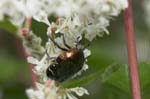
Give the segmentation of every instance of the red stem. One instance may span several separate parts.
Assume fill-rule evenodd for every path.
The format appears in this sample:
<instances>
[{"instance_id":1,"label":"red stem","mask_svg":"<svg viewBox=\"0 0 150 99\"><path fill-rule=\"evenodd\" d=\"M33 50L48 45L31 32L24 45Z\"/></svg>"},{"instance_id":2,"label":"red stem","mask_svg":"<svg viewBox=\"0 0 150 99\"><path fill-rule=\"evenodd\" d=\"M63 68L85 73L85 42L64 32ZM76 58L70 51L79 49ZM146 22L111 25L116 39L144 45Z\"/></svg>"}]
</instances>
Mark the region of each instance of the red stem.
<instances>
[{"instance_id":1,"label":"red stem","mask_svg":"<svg viewBox=\"0 0 150 99\"><path fill-rule=\"evenodd\" d=\"M20 41L21 40L16 40L15 44L16 42L16 47L18 51L17 51L19 56L24 58L25 57L31 56L31 54L30 53L26 53ZM36 88L36 84L35 86L37 79L37 78L34 72L33 71L33 66L34 68L33 64L29 64L31 63L27 64L29 65L30 74L31 74L32 85L35 89ZM25 28L21 30L21 34L22 33L21 35L26 35L24 34L26 33L30 30L31 26L31 23L32 19L30 18L26 18L25 24ZM24 33L23 31L24 29Z\"/></svg>"},{"instance_id":2,"label":"red stem","mask_svg":"<svg viewBox=\"0 0 150 99\"><path fill-rule=\"evenodd\" d=\"M33 87L36 88L36 84L37 78L34 72L33 71L33 66L34 68L33 64L30 64L29 62L29 68L31 76L32 84ZM32 21L32 18L28 17L30 18L26 18L25 24L25 28L28 30L30 30ZM33 56L29 53L27 53L25 52L26 57L31 56Z\"/></svg>"},{"instance_id":3,"label":"red stem","mask_svg":"<svg viewBox=\"0 0 150 99\"><path fill-rule=\"evenodd\" d=\"M36 84L37 78L34 72L33 71L34 65L29 63L28 62L30 73L32 82L32 86L35 88L36 88ZM31 55L26 53L26 57L31 56Z\"/></svg>"},{"instance_id":4,"label":"red stem","mask_svg":"<svg viewBox=\"0 0 150 99\"><path fill-rule=\"evenodd\" d=\"M30 18L26 18L25 24L25 28L30 29L31 28L32 18L28 17Z\"/></svg>"},{"instance_id":5,"label":"red stem","mask_svg":"<svg viewBox=\"0 0 150 99\"><path fill-rule=\"evenodd\" d=\"M133 18L132 15L132 8L131 1L133 0L128 0L128 4L129 3L128 7L124 12L125 24L126 34L126 38L128 53L128 61L129 65L130 77L131 82L132 94L133 99L141 99L140 84L139 80L138 67L137 59L136 48L134 34Z\"/></svg>"},{"instance_id":6,"label":"red stem","mask_svg":"<svg viewBox=\"0 0 150 99\"><path fill-rule=\"evenodd\" d=\"M18 52L19 57L24 58L32 55L25 53L24 49L21 43L20 39L16 38L15 40L15 44L17 49L17 54ZM32 85L35 89L35 85L36 79L37 79L35 73L34 75L33 68L34 66L33 65L29 63L28 65L29 65L30 74L31 74Z\"/></svg>"}]
</instances>

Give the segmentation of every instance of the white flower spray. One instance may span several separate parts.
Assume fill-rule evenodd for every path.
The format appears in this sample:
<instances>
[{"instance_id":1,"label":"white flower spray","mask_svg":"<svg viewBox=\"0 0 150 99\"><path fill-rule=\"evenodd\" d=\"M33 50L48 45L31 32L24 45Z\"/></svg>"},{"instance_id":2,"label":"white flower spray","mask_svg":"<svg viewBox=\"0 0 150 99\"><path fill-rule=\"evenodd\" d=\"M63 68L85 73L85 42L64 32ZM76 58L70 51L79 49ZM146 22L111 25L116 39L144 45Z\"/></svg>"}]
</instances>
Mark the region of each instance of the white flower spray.
<instances>
[{"instance_id":1,"label":"white flower spray","mask_svg":"<svg viewBox=\"0 0 150 99\"><path fill-rule=\"evenodd\" d=\"M81 40L84 39L90 42L98 36L102 37L105 33L109 34L108 29L107 31L107 26L109 26L109 22L112 17L116 16L123 10L128 6L127 0L94 0L96 1L90 0L0 0L0 20L3 20L5 16L8 16L8 19L14 24L21 27L23 23L25 18L30 17L40 22L43 22L48 25L47 34L48 37L52 37L61 47L66 47L63 43L63 35L67 43L71 48L75 48L77 39ZM33 70L36 74L38 78L35 89L29 89L26 91L29 98L32 99L78 99L74 96L74 92L78 96L83 96L84 94L88 95L89 94L87 90L81 87L71 88L64 88L59 84L47 77L46 72L47 68L54 62L48 59L48 54L51 57L57 57L64 52L57 47L49 38L44 47L41 44L42 39L38 37L31 31L27 31L22 37L24 47L27 52L32 54L32 58L31 56L27 58L28 62L34 64L35 66ZM83 51L85 60L84 64L81 70L80 70L70 78L70 79L75 77L80 74L88 68L87 62L87 58L91 53L86 47ZM58 18L56 22L49 22L47 17L54 14ZM61 36L56 36L57 34L61 34Z\"/></svg>"},{"instance_id":2,"label":"white flower spray","mask_svg":"<svg viewBox=\"0 0 150 99\"><path fill-rule=\"evenodd\" d=\"M143 7L145 11L145 21L149 28L150 28L150 18L149 20L150 14L150 5L149 7L150 1L148 0L144 0L143 5Z\"/></svg>"}]
</instances>

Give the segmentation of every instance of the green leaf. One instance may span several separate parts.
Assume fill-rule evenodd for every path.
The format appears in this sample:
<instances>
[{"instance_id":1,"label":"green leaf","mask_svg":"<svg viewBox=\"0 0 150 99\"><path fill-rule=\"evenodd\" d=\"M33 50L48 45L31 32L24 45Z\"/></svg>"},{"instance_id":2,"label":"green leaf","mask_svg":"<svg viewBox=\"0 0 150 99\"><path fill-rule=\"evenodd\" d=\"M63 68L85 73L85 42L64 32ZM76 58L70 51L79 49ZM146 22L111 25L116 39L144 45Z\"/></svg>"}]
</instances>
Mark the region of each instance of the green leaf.
<instances>
[{"instance_id":1,"label":"green leaf","mask_svg":"<svg viewBox=\"0 0 150 99\"><path fill-rule=\"evenodd\" d=\"M143 92L145 89L147 89L147 88L150 84L150 64L148 63L141 63L139 68L140 78L141 88Z\"/></svg>"},{"instance_id":2,"label":"green leaf","mask_svg":"<svg viewBox=\"0 0 150 99\"><path fill-rule=\"evenodd\" d=\"M16 33L17 29L11 22L6 19L2 20L4 21L0 21L0 29L3 29L9 32L9 33L13 33L11 34L16 35L17 31Z\"/></svg>"},{"instance_id":3,"label":"green leaf","mask_svg":"<svg viewBox=\"0 0 150 99\"><path fill-rule=\"evenodd\" d=\"M126 92L131 93L130 82L129 76L128 67L129 66L125 65L121 67L118 71L113 73L111 76L109 76L111 77L104 82L112 85L116 87L121 89L122 90ZM149 73L150 68L150 64L146 63L140 63L139 68L139 72L140 82L142 94L144 94L144 92L148 87L150 84L150 76L149 78L150 72Z\"/></svg>"},{"instance_id":4,"label":"green leaf","mask_svg":"<svg viewBox=\"0 0 150 99\"><path fill-rule=\"evenodd\" d=\"M46 36L48 26L45 24L41 22L39 22L33 19L32 22L31 30L37 35L41 37L42 39L42 43L44 46L47 40L47 34Z\"/></svg>"},{"instance_id":5,"label":"green leaf","mask_svg":"<svg viewBox=\"0 0 150 99\"><path fill-rule=\"evenodd\" d=\"M130 92L130 85L128 71L128 66L126 65L122 65L120 69L112 74L109 79L108 79L104 82L112 85L113 85L118 88L119 88L124 91L126 92Z\"/></svg>"},{"instance_id":6,"label":"green leaf","mask_svg":"<svg viewBox=\"0 0 150 99\"><path fill-rule=\"evenodd\" d=\"M80 86L84 86L95 80L100 80L104 81L105 79L109 78L110 75L114 72L120 68L120 65L113 64L104 69L101 69L97 71L94 73L90 73L89 75L82 77L78 79L67 82L62 83L63 86L66 87L71 87Z\"/></svg>"},{"instance_id":7,"label":"green leaf","mask_svg":"<svg viewBox=\"0 0 150 99\"><path fill-rule=\"evenodd\" d=\"M0 68L1 72L0 73L0 84L6 82L6 81L10 81L10 79L12 79L14 80L10 82L12 82L21 80L26 81L24 80L28 81L29 79L29 72L28 67L26 62L21 59L20 58L18 62L18 59L14 59L16 58L11 56L6 56L2 55L1 57L0 55Z\"/></svg>"},{"instance_id":8,"label":"green leaf","mask_svg":"<svg viewBox=\"0 0 150 99\"><path fill-rule=\"evenodd\" d=\"M100 73L101 72L96 72L98 73L89 74L88 76L80 78L80 79L75 80L63 83L62 82L62 86L67 87L67 88L79 86L83 86L96 79L98 75L99 77Z\"/></svg>"}]
</instances>

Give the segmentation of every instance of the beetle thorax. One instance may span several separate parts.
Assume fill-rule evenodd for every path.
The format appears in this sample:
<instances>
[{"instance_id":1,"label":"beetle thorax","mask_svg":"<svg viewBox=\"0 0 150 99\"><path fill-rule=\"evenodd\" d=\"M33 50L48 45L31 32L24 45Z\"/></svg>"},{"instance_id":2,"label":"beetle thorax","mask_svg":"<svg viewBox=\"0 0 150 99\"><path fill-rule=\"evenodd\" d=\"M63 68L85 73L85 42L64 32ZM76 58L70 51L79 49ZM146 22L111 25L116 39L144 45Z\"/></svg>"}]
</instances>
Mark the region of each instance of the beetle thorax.
<instances>
[{"instance_id":1,"label":"beetle thorax","mask_svg":"<svg viewBox=\"0 0 150 99\"><path fill-rule=\"evenodd\" d=\"M61 59L65 59L63 60L71 58L77 55L80 50L78 49L73 49L71 50L63 53L58 57L61 57Z\"/></svg>"}]
</instances>

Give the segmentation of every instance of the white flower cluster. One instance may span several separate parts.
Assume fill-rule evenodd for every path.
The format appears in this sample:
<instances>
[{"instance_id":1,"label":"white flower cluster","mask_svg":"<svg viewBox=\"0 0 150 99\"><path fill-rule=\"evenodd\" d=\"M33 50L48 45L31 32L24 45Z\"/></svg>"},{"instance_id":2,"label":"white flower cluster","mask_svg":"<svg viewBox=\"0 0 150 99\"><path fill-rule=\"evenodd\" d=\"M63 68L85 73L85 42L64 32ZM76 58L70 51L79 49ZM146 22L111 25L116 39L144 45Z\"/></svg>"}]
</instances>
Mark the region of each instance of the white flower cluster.
<instances>
[{"instance_id":1,"label":"white flower cluster","mask_svg":"<svg viewBox=\"0 0 150 99\"><path fill-rule=\"evenodd\" d=\"M65 38L66 43L72 48L83 48L84 58L86 59L91 53L86 47L89 45L84 42L79 43L84 43L77 45L79 41L85 41L87 40L91 42L97 36L103 36L104 32L109 33L106 26L109 26L109 21L112 17L117 15L128 6L127 0L71 0L0 0L0 20L3 20L6 15L15 25L21 26L26 18L30 18L31 17L38 21L43 22L49 26L47 30L47 34L49 38L51 37L46 44L45 47L41 46L41 39L31 32L24 34L26 34L23 39L23 44L27 51L33 55L27 58L29 63L35 64L34 71L38 77L37 85L37 89L30 89L26 91L30 99L78 99L72 95L72 92L76 93L78 96L82 96L84 94L89 94L85 89L78 87L77 88L65 89L61 88L54 83L50 86L46 84L49 82L49 78L47 77L46 72L47 68L53 63L53 60L48 59L49 55L56 58L64 52L59 48L54 43L51 39L52 39L61 47L65 48L64 39ZM88 67L85 60L84 64L81 70L72 76L80 75L82 71L85 71ZM47 18L52 15L54 15L59 19L55 22L50 23ZM45 50L48 53L44 53Z\"/></svg>"},{"instance_id":2,"label":"white flower cluster","mask_svg":"<svg viewBox=\"0 0 150 99\"><path fill-rule=\"evenodd\" d=\"M150 28L150 18L149 20L150 14L150 5L149 7L150 3L150 0L144 0L143 6L145 10L145 18L146 16L145 20L149 28Z\"/></svg>"},{"instance_id":3,"label":"white flower cluster","mask_svg":"<svg viewBox=\"0 0 150 99\"><path fill-rule=\"evenodd\" d=\"M50 80L54 83L51 87L52 88L47 87L47 86L45 83L49 82L50 78L47 77L46 72L47 68L53 63L52 60L48 59L49 56L45 53L44 55L43 50L43 49L47 50L47 52L51 57L55 57L57 58L61 53L62 55L63 51L56 47L50 39L46 44L46 47L41 46L41 39L34 34L32 33L34 32L24 31L29 33L24 33L27 35L24 35L23 39L23 43L26 50L34 56L28 56L28 59L27 57L28 62L34 64L35 66L33 70L36 74L38 78L38 81L36 81L41 83L37 83L36 87L38 88L36 89L28 89L27 91L27 95L28 95L30 99L78 99L71 93L73 92L77 94L79 96L81 96L85 94L88 94L87 90L81 87L72 88L66 89L68 88L63 89L65 88L60 87L60 85L58 85L56 86L54 81ZM78 75L79 75L84 71L89 68L88 67L88 66L85 62L82 68L82 69L72 76L71 78L73 78ZM91 54L89 50L87 49L86 49L83 51L85 59ZM64 46L62 42L62 37L57 37L55 40L62 46ZM65 38L66 40L70 40L71 41L69 38ZM68 42L66 42L69 44L72 44ZM49 27L48 30L50 29ZM35 46L36 45L38 46Z\"/></svg>"},{"instance_id":4,"label":"white flower cluster","mask_svg":"<svg viewBox=\"0 0 150 99\"><path fill-rule=\"evenodd\" d=\"M89 94L86 89L85 89L81 87L72 88L68 89L64 89L59 87L55 85L54 81L48 81L45 85L38 83L36 83L37 90L31 89L29 89L25 92L27 93L29 98L32 99L78 99L73 95L74 93L79 96L83 96L84 94L88 95Z\"/></svg>"},{"instance_id":5,"label":"white flower cluster","mask_svg":"<svg viewBox=\"0 0 150 99\"><path fill-rule=\"evenodd\" d=\"M122 10L126 8L128 4L127 1L128 0L95 0L93 3L93 0L47 0L0 0L0 19L3 19L5 15L11 18L9 19L16 25L21 25L26 17L33 17L35 20L44 22L45 23L49 25L50 25L47 18L51 15L54 14L59 17L67 17L67 21L68 19L68 17L75 18L75 20L78 21L76 25L77 26L78 26L81 28L77 31L82 30L82 32L87 32L87 35L85 35L86 38L91 41L92 40L97 36L95 35L102 36L103 34L103 32L109 33L108 32L106 28L109 24L109 21L112 16L117 16L121 11Z\"/></svg>"},{"instance_id":6,"label":"white flower cluster","mask_svg":"<svg viewBox=\"0 0 150 99\"><path fill-rule=\"evenodd\" d=\"M5 16L8 17L8 18L13 24L18 26L20 27L23 23L25 19L26 18L33 17L35 19L39 20L43 20L45 22L49 21L47 19L47 18L49 14L45 11L48 10L49 10L50 5L47 5L47 2L49 2L52 0L0 0L0 20L3 20Z\"/></svg>"},{"instance_id":7,"label":"white flower cluster","mask_svg":"<svg viewBox=\"0 0 150 99\"><path fill-rule=\"evenodd\" d=\"M93 0L68 0L64 1L60 0L55 0L59 2L60 3L55 3L60 5L54 10L54 13L58 16L63 16L67 17L66 20L66 21L70 21L72 18L74 21L73 25L75 25L73 30L77 30L76 31L81 33L85 33L85 38L86 38L90 41L92 41L98 34L98 36L102 36L104 31L105 32L108 33L106 27L109 26L109 20L110 20L112 16L117 16L123 9L127 8L128 5L127 0L95 0L93 3ZM67 22L71 24L73 23L69 22ZM70 19L67 18L70 17Z\"/></svg>"},{"instance_id":8,"label":"white flower cluster","mask_svg":"<svg viewBox=\"0 0 150 99\"><path fill-rule=\"evenodd\" d=\"M0 13L0 20L3 20L5 16L10 18L8 19L13 23L17 25L21 25L19 24L22 23L24 20L23 14L19 12L19 8L18 10L17 6L15 6L15 0L0 0L0 10L1 8Z\"/></svg>"},{"instance_id":9,"label":"white flower cluster","mask_svg":"<svg viewBox=\"0 0 150 99\"><path fill-rule=\"evenodd\" d=\"M40 61L35 58L31 56L30 56L27 58L28 62L34 64L35 66L34 71L37 75L37 77L38 75L40 79L38 80L41 82L47 82L48 78L49 79L46 75L46 71L49 65L53 63L52 62L46 59L49 57L46 55L44 55L44 56ZM77 77L75 76L79 75L84 71L88 69L88 66L85 62L81 70L75 74L74 74L72 78ZM84 49L84 57L86 58L90 55L90 51L86 49L85 51ZM49 54L52 55L57 56L61 54L59 54L60 52L55 53L53 52L54 53L51 52L53 54ZM50 47L52 47L51 45Z\"/></svg>"}]
</instances>

